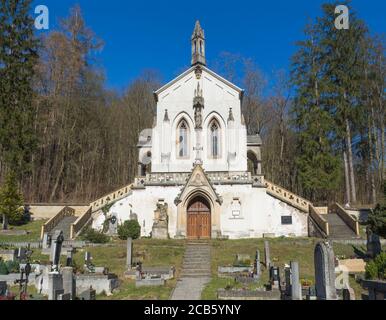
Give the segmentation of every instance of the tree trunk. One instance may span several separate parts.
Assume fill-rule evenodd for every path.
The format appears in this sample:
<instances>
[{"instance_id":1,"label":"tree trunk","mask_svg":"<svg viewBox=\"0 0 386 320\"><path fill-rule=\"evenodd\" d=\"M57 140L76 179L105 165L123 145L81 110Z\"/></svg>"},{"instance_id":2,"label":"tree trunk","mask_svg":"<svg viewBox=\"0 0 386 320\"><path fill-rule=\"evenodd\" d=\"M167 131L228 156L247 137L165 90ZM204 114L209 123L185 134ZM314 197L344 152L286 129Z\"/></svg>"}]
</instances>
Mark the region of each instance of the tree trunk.
<instances>
[{"instance_id":1,"label":"tree trunk","mask_svg":"<svg viewBox=\"0 0 386 320\"><path fill-rule=\"evenodd\" d=\"M7 215L3 214L3 219L2 228L3 230L7 230L8 228L8 219Z\"/></svg>"},{"instance_id":2,"label":"tree trunk","mask_svg":"<svg viewBox=\"0 0 386 320\"><path fill-rule=\"evenodd\" d=\"M352 150L351 141L351 135L349 122L347 118L346 117L345 123L346 121L346 143L347 151L348 165L350 181L351 189L351 196L352 202L355 204L357 202L356 197L356 191L355 180L353 164Z\"/></svg>"},{"instance_id":3,"label":"tree trunk","mask_svg":"<svg viewBox=\"0 0 386 320\"><path fill-rule=\"evenodd\" d=\"M351 203L350 190L349 174L348 165L347 154L345 150L343 153L344 166L345 176L345 185L346 197L346 201L349 205Z\"/></svg>"},{"instance_id":4,"label":"tree trunk","mask_svg":"<svg viewBox=\"0 0 386 320\"><path fill-rule=\"evenodd\" d=\"M368 141L369 147L369 159L370 163L369 166L370 184L371 188L370 193L370 200L372 204L376 204L376 193L375 176L375 172L374 168L375 168L374 162L373 149L373 143L372 130L370 118L369 118L368 125L368 137L369 143ZM369 115L369 117L372 116L373 115Z\"/></svg>"}]
</instances>

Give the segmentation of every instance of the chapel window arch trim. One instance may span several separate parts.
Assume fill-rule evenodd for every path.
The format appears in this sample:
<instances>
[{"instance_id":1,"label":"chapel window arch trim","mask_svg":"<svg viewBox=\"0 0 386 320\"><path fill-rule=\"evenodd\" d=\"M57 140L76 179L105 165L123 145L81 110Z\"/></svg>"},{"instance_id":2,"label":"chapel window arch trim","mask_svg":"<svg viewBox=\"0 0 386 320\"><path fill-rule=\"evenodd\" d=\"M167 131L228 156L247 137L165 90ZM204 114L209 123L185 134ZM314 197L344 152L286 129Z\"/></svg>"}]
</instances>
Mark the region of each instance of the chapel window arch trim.
<instances>
[{"instance_id":1,"label":"chapel window arch trim","mask_svg":"<svg viewBox=\"0 0 386 320\"><path fill-rule=\"evenodd\" d=\"M209 121L208 126L208 154L209 158L213 159L217 159L221 158L222 152L222 129L219 121L214 117Z\"/></svg>"},{"instance_id":2,"label":"chapel window arch trim","mask_svg":"<svg viewBox=\"0 0 386 320\"><path fill-rule=\"evenodd\" d=\"M179 120L179 121L176 128L176 157L180 159L188 159L190 156L190 127L188 122L184 117Z\"/></svg>"}]
</instances>

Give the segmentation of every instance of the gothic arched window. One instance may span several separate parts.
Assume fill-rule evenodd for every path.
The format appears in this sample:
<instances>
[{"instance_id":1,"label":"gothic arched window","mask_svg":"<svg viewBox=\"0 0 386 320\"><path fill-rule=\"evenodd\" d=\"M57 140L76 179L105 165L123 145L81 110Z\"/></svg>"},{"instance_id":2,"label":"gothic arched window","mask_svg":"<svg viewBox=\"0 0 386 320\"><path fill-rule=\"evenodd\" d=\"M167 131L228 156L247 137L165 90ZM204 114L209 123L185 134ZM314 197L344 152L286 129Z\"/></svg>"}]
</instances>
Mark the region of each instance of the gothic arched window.
<instances>
[{"instance_id":1,"label":"gothic arched window","mask_svg":"<svg viewBox=\"0 0 386 320\"><path fill-rule=\"evenodd\" d=\"M221 143L220 138L220 128L218 122L214 119L210 124L209 128L210 138L210 156L214 158L219 158L220 156L220 147Z\"/></svg>"},{"instance_id":2,"label":"gothic arched window","mask_svg":"<svg viewBox=\"0 0 386 320\"><path fill-rule=\"evenodd\" d=\"M188 157L189 145L189 128L187 123L183 118L179 124L177 130L178 137L177 142L177 153L178 157L183 158Z\"/></svg>"}]
</instances>

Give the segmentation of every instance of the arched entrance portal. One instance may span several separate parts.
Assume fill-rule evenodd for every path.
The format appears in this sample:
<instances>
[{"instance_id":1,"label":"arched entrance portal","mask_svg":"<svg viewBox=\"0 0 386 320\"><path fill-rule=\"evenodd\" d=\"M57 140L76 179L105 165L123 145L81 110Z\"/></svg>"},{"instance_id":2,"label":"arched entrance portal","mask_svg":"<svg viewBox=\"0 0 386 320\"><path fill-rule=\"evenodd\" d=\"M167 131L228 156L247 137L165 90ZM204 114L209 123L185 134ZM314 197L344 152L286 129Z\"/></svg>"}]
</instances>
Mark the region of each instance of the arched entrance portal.
<instances>
[{"instance_id":1,"label":"arched entrance portal","mask_svg":"<svg viewBox=\"0 0 386 320\"><path fill-rule=\"evenodd\" d=\"M187 239L209 239L211 234L211 215L210 204L206 199L201 196L197 196L192 199L189 203L187 210Z\"/></svg>"}]
</instances>

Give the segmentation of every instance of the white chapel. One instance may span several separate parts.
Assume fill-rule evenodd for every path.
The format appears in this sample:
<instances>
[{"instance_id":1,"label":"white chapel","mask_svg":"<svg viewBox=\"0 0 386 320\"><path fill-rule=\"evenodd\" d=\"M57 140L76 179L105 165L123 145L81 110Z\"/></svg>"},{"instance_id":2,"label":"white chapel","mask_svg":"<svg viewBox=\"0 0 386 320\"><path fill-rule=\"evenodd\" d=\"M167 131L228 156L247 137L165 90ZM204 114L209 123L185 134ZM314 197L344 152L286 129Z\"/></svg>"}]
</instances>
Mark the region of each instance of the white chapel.
<instances>
[{"instance_id":1,"label":"white chapel","mask_svg":"<svg viewBox=\"0 0 386 320\"><path fill-rule=\"evenodd\" d=\"M93 228L101 229L107 220L116 221L120 224L129 219L137 219L141 227L141 235L156 238L181 238L194 239L217 238L242 238L272 236L308 236L309 226L308 201L264 179L261 163L261 140L259 135L248 136L241 109L244 90L220 76L207 67L205 55L205 33L197 20L191 39L191 67L176 78L154 92L157 108L153 128L145 130L140 134L138 146L139 154L138 175L130 186L100 200L92 205L100 208L93 213ZM108 211L101 209L108 204Z\"/></svg>"}]
</instances>

